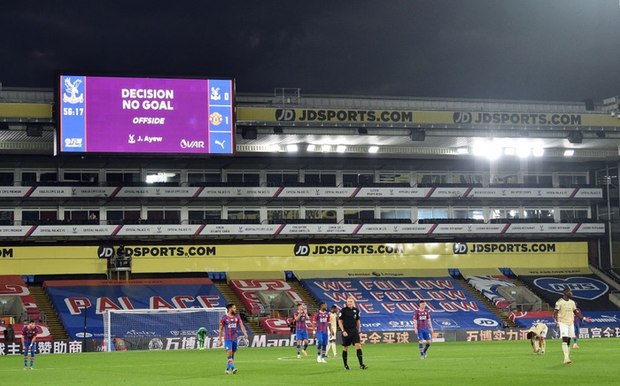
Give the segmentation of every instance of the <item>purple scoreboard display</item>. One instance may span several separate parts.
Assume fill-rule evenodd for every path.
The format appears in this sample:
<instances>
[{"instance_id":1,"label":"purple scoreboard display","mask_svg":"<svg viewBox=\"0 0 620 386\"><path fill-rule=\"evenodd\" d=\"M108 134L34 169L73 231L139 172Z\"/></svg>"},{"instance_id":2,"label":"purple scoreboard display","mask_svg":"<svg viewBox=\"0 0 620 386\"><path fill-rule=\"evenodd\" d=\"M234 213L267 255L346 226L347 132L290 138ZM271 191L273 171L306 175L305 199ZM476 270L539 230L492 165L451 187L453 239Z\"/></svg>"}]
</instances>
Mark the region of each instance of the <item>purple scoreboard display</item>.
<instances>
[{"instance_id":1,"label":"purple scoreboard display","mask_svg":"<svg viewBox=\"0 0 620 386\"><path fill-rule=\"evenodd\" d=\"M60 153L113 153L232 154L234 150L234 82L230 79L184 79L113 77L70 75L59 75L58 94L60 133Z\"/></svg>"}]
</instances>

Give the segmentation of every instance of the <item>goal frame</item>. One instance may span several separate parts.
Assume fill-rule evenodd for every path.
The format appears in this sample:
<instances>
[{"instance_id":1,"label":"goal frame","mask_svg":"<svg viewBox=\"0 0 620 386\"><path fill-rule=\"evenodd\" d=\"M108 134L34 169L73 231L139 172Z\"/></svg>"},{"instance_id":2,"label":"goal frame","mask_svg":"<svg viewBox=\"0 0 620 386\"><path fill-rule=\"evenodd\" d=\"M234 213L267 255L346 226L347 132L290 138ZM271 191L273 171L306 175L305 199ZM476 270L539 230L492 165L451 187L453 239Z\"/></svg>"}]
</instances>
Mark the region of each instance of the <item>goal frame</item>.
<instances>
[{"instance_id":1,"label":"goal frame","mask_svg":"<svg viewBox=\"0 0 620 386\"><path fill-rule=\"evenodd\" d=\"M113 342L112 341L112 315L117 314L157 315L195 313L195 314L202 313L216 313L222 316L227 313L227 309L224 307L215 307L211 308L180 308L170 309L166 308L158 309L120 309L122 310L111 309L105 310L103 314L103 328L104 326L103 340L105 351L112 351ZM158 338L164 337L163 335Z\"/></svg>"}]
</instances>

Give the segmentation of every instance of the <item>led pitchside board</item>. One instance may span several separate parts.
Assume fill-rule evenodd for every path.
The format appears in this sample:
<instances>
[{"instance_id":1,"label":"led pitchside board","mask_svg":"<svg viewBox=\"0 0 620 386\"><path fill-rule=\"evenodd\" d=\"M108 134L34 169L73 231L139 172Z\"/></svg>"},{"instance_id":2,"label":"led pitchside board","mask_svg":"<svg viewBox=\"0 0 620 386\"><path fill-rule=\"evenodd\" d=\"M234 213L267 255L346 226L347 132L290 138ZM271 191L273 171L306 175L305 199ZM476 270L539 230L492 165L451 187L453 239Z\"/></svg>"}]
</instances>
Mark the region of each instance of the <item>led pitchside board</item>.
<instances>
[{"instance_id":1,"label":"led pitchside board","mask_svg":"<svg viewBox=\"0 0 620 386\"><path fill-rule=\"evenodd\" d=\"M89 76L72 74L60 74L57 78L57 98L59 130L59 153L77 153L210 154L232 154L234 150L234 81L230 79L196 79Z\"/></svg>"}]
</instances>

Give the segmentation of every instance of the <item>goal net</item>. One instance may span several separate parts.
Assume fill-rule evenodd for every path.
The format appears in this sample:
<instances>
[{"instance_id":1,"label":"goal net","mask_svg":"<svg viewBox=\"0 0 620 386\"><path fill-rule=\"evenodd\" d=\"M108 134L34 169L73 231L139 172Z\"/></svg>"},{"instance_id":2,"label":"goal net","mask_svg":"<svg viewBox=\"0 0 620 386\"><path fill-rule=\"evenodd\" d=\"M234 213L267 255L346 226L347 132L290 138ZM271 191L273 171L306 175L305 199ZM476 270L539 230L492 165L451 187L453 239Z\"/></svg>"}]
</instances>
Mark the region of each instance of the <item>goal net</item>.
<instances>
[{"instance_id":1,"label":"goal net","mask_svg":"<svg viewBox=\"0 0 620 386\"><path fill-rule=\"evenodd\" d=\"M201 327L205 327L207 331L205 342L215 341L219 331L219 322L226 313L226 308L221 307L217 308L160 309L110 310L106 310L103 315L104 333L104 346L106 351L189 349L198 348L198 343L196 337L197 330Z\"/></svg>"}]
</instances>

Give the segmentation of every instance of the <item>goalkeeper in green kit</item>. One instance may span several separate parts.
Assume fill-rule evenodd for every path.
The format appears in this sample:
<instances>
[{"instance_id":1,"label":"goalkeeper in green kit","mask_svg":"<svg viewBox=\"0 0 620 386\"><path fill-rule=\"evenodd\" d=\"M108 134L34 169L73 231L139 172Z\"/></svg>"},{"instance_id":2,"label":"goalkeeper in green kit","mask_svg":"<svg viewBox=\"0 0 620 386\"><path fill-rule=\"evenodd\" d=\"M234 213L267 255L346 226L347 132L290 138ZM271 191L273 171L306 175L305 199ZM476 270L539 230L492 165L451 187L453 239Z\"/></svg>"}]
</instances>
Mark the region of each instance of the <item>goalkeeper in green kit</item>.
<instances>
[{"instance_id":1,"label":"goalkeeper in green kit","mask_svg":"<svg viewBox=\"0 0 620 386\"><path fill-rule=\"evenodd\" d=\"M197 332L197 334L196 336L198 340L199 344L199 348L200 350L204 350L204 345L205 339L207 335L207 331L206 328L202 327L200 327Z\"/></svg>"}]
</instances>

